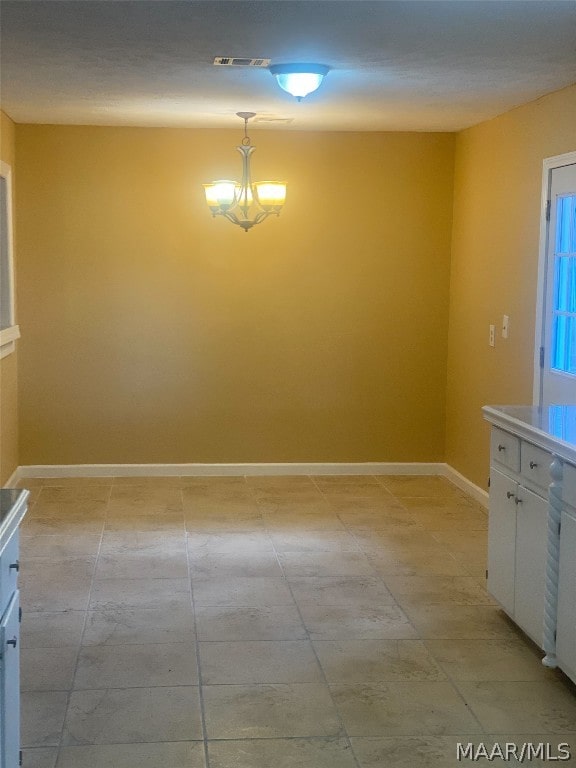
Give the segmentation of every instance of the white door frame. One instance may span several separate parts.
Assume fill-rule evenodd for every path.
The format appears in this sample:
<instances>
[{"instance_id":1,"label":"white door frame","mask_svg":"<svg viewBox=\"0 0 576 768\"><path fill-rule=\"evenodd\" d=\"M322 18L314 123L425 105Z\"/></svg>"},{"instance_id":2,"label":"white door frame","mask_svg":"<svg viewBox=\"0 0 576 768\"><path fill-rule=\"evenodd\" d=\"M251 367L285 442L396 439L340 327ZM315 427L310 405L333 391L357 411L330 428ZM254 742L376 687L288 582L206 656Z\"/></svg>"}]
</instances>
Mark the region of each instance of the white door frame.
<instances>
[{"instance_id":1,"label":"white door frame","mask_svg":"<svg viewBox=\"0 0 576 768\"><path fill-rule=\"evenodd\" d=\"M553 170L567 165L576 164L576 150L564 154L547 158L543 160L539 251L536 310L534 358L533 397L533 405L540 405L542 375L540 363L540 349L543 343L544 327L544 304L546 284L547 249L549 222L547 218L548 204L550 199L551 177Z\"/></svg>"},{"instance_id":2,"label":"white door frame","mask_svg":"<svg viewBox=\"0 0 576 768\"><path fill-rule=\"evenodd\" d=\"M8 287L8 305L9 325L0 329L0 359L12 353L15 348L15 342L20 336L19 326L15 322L15 281L14 277L13 210L12 170L10 165L0 160L0 177L6 181L6 209L3 213L5 214L6 238L7 251L3 256L7 261L5 265L5 274Z\"/></svg>"}]
</instances>

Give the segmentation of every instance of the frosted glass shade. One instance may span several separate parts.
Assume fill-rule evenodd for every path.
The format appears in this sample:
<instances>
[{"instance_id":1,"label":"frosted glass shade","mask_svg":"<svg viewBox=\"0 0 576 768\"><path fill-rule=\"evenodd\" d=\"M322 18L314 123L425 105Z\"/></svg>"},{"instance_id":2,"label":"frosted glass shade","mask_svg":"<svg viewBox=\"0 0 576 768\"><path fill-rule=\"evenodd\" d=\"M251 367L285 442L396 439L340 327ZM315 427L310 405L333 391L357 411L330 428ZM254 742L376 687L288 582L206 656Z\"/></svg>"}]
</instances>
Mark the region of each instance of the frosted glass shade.
<instances>
[{"instance_id":1,"label":"frosted glass shade","mask_svg":"<svg viewBox=\"0 0 576 768\"><path fill-rule=\"evenodd\" d=\"M258 200L261 206L266 210L274 210L279 211L285 202L286 196L286 184L283 182L272 182L266 181L264 182L258 182L254 184Z\"/></svg>"},{"instance_id":2,"label":"frosted glass shade","mask_svg":"<svg viewBox=\"0 0 576 768\"><path fill-rule=\"evenodd\" d=\"M302 64L278 64L270 66L270 72L275 76L280 87L284 90L300 100L309 94L318 89L323 80L324 76L328 73L330 67L320 64Z\"/></svg>"},{"instance_id":3,"label":"frosted glass shade","mask_svg":"<svg viewBox=\"0 0 576 768\"><path fill-rule=\"evenodd\" d=\"M211 183L203 185L205 190L206 200L208 206L212 209L226 208L231 206L234 202L237 183L229 180L218 180Z\"/></svg>"},{"instance_id":4,"label":"frosted glass shade","mask_svg":"<svg viewBox=\"0 0 576 768\"><path fill-rule=\"evenodd\" d=\"M311 73L293 73L289 74L281 74L277 75L277 82L282 89L297 98L303 98L312 92L318 89L323 79L322 75Z\"/></svg>"}]
</instances>

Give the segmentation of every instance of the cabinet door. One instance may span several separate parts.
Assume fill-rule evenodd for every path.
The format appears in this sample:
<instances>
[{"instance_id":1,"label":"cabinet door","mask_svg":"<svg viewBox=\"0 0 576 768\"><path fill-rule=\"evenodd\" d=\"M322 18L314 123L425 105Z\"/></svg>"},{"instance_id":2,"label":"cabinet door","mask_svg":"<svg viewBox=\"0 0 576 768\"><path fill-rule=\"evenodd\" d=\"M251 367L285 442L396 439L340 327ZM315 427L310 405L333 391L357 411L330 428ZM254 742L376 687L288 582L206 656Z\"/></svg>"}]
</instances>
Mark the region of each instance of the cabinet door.
<instances>
[{"instance_id":1,"label":"cabinet door","mask_svg":"<svg viewBox=\"0 0 576 768\"><path fill-rule=\"evenodd\" d=\"M576 517L563 511L561 521L558 605L557 638L557 655L561 668L576 682L576 539Z\"/></svg>"},{"instance_id":2,"label":"cabinet door","mask_svg":"<svg viewBox=\"0 0 576 768\"><path fill-rule=\"evenodd\" d=\"M516 544L516 506L515 501L518 485L513 481L492 467L490 489L489 510L488 557L488 590L506 611L513 617L514 611L515 550Z\"/></svg>"},{"instance_id":3,"label":"cabinet door","mask_svg":"<svg viewBox=\"0 0 576 768\"><path fill-rule=\"evenodd\" d=\"M544 603L547 545L548 501L520 486L518 492L516 550L515 621L541 648L543 641Z\"/></svg>"},{"instance_id":4,"label":"cabinet door","mask_svg":"<svg viewBox=\"0 0 576 768\"><path fill-rule=\"evenodd\" d=\"M2 644L1 652L0 697L1 724L0 749L1 756L0 765L4 768L17 768L19 764L20 738L19 644L19 592L15 592L7 610L0 625L0 640Z\"/></svg>"}]
</instances>

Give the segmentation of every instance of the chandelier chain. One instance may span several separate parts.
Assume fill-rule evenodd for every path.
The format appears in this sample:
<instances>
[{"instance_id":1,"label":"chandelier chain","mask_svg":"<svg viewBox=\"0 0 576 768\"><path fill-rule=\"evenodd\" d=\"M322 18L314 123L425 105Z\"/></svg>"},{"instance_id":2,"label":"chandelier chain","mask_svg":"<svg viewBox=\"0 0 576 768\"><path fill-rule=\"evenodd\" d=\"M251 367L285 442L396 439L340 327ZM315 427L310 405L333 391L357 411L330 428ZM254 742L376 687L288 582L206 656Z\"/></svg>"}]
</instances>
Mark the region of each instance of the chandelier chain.
<instances>
[{"instance_id":1,"label":"chandelier chain","mask_svg":"<svg viewBox=\"0 0 576 768\"><path fill-rule=\"evenodd\" d=\"M248 137L247 128L249 118L248 117L244 117L244 136L242 140L242 145L245 146L250 146L251 142L249 135Z\"/></svg>"}]
</instances>

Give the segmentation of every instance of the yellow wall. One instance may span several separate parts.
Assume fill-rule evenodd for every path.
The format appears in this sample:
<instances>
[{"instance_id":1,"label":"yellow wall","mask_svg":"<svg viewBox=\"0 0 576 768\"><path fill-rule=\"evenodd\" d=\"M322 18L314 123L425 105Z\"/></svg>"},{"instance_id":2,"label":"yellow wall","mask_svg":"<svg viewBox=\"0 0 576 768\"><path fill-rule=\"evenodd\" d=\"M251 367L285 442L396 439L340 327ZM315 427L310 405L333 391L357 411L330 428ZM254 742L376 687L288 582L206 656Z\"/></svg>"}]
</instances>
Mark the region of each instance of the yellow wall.
<instances>
[{"instance_id":1,"label":"yellow wall","mask_svg":"<svg viewBox=\"0 0 576 768\"><path fill-rule=\"evenodd\" d=\"M21 463L341 461L438 461L444 458L445 390L454 136L445 134L331 134L253 131L255 179L285 178L290 186L285 212L246 233L222 219L212 220L203 200L202 181L239 175L241 161L235 149L242 132L18 125L17 130L21 353Z\"/></svg>"},{"instance_id":2,"label":"yellow wall","mask_svg":"<svg viewBox=\"0 0 576 768\"><path fill-rule=\"evenodd\" d=\"M0 360L0 486L4 485L18 466L18 406L17 383L17 351ZM14 153L15 145L15 124L0 110L0 159L11 166L13 187L15 185Z\"/></svg>"},{"instance_id":3,"label":"yellow wall","mask_svg":"<svg viewBox=\"0 0 576 768\"><path fill-rule=\"evenodd\" d=\"M447 406L446 461L480 486L485 487L488 474L488 425L482 420L480 408L486 404L528 404L532 402L533 366L541 194L542 162L544 158L576 150L576 89L574 85L458 134L456 148L453 242L451 274ZM503 314L510 315L510 337L504 341L499 334ZM497 327L496 347L490 348L488 344L489 323Z\"/></svg>"}]
</instances>

